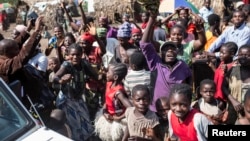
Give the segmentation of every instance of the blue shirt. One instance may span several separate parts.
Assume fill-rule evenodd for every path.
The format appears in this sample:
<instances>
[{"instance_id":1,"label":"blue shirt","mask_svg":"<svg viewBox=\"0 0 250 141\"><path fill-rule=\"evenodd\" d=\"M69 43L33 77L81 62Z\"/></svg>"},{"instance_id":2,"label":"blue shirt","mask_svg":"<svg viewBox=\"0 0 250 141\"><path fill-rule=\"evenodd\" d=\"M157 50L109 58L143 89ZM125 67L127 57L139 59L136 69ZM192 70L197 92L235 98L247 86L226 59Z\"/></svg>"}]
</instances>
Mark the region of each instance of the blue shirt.
<instances>
[{"instance_id":1,"label":"blue shirt","mask_svg":"<svg viewBox=\"0 0 250 141\"><path fill-rule=\"evenodd\" d=\"M229 42L235 42L239 48L243 45L250 44L250 29L244 22L239 28L235 28L235 26L229 27L215 40L216 41L212 43L208 50L208 52L213 52L223 44Z\"/></svg>"},{"instance_id":2,"label":"blue shirt","mask_svg":"<svg viewBox=\"0 0 250 141\"><path fill-rule=\"evenodd\" d=\"M203 18L205 22L208 22L208 16L214 13L212 8L210 8L210 10L204 6L205 7L202 7L199 11L200 14L199 15Z\"/></svg>"}]
</instances>

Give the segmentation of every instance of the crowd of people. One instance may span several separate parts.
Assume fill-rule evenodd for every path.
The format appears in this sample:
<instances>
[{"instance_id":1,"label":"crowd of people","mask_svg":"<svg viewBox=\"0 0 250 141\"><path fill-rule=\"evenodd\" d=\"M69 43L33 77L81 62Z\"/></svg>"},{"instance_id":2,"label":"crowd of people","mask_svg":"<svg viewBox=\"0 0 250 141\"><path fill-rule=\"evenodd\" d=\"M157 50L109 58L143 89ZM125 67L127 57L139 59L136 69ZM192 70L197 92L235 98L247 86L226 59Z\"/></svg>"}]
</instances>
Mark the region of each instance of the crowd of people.
<instances>
[{"instance_id":1,"label":"crowd of people","mask_svg":"<svg viewBox=\"0 0 250 141\"><path fill-rule=\"evenodd\" d=\"M157 7L159 3L155 1L140 0L146 10L141 15L142 23L138 24L131 19L131 15L124 14L122 23L117 27L110 25L107 15L93 18L86 15L82 8L82 1L78 1L81 15L81 21L75 21L68 12L64 2L58 7L55 21L59 23L53 28L54 33L48 33L41 14L35 21L27 20L27 25L17 25L13 31L11 39L3 37L0 42L0 76L8 85L18 80L22 85L22 94L20 98L21 102L30 110L31 103L26 99L30 98L46 126L76 141L162 141L193 140L206 141L208 137L208 125L250 125L250 115L249 111L250 99L250 28L249 23L250 5L239 1L235 6L234 12L230 16L222 17L212 11L211 0L204 0L204 5L197 14L187 7L177 7L175 12L163 18L158 17ZM201 72L197 75L194 65L204 64L207 69L211 70L212 78ZM48 38L48 46L42 52L40 42L41 38ZM204 78L200 81L195 83L196 78Z\"/></svg>"}]
</instances>

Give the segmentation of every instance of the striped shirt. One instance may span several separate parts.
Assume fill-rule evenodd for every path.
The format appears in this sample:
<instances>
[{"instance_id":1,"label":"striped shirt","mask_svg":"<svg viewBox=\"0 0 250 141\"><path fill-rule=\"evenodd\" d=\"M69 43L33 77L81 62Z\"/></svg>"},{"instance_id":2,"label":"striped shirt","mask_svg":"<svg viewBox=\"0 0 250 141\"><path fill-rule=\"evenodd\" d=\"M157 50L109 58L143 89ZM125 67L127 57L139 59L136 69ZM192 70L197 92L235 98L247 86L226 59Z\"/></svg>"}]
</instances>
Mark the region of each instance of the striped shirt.
<instances>
[{"instance_id":1,"label":"striped shirt","mask_svg":"<svg viewBox=\"0 0 250 141\"><path fill-rule=\"evenodd\" d=\"M127 76L125 78L124 82L124 86L126 91L131 93L132 92L132 88L137 85L140 84L145 85L149 85L150 83L150 71L146 71L145 69L137 71L131 70L129 70Z\"/></svg>"}]
</instances>

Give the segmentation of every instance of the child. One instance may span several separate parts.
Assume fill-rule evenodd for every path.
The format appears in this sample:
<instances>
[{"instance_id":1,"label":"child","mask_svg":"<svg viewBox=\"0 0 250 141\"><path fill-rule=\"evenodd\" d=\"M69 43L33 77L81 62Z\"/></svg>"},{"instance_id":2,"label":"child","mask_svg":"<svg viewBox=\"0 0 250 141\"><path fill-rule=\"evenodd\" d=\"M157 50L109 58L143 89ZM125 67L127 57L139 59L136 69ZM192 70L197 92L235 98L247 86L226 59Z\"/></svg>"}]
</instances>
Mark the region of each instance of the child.
<instances>
[{"instance_id":1,"label":"child","mask_svg":"<svg viewBox=\"0 0 250 141\"><path fill-rule=\"evenodd\" d=\"M225 95L228 100L228 115L227 124L235 124L236 120L242 116L244 116L243 103L244 97L246 93L250 86L250 46L248 45L244 45L239 48L238 55L238 64L232 67L225 76L225 78L223 82L223 91Z\"/></svg>"},{"instance_id":2,"label":"child","mask_svg":"<svg viewBox=\"0 0 250 141\"><path fill-rule=\"evenodd\" d=\"M244 109L245 115L241 118L238 119L235 124L238 125L250 125L250 111L249 113L250 106L249 108L250 104L250 89L248 89L244 97L244 104L243 102L244 106Z\"/></svg>"},{"instance_id":3,"label":"child","mask_svg":"<svg viewBox=\"0 0 250 141\"><path fill-rule=\"evenodd\" d=\"M66 50L71 44L76 43L76 40L73 34L71 33L66 33L64 39L63 46L61 47L61 51L63 59L66 60L67 60L67 57Z\"/></svg>"},{"instance_id":4,"label":"child","mask_svg":"<svg viewBox=\"0 0 250 141\"><path fill-rule=\"evenodd\" d=\"M221 33L226 29L231 26L230 25L230 23L229 25L230 21L230 17L229 16L225 16L224 18L223 16L221 28Z\"/></svg>"},{"instance_id":5,"label":"child","mask_svg":"<svg viewBox=\"0 0 250 141\"><path fill-rule=\"evenodd\" d=\"M159 118L160 126L160 130L159 132L161 136L161 140L166 141L168 136L168 132L169 126L168 121L169 123L168 118L168 113L170 109L169 98L167 97L160 97L160 98L156 100L156 108L157 112L156 113Z\"/></svg>"},{"instance_id":6,"label":"child","mask_svg":"<svg viewBox=\"0 0 250 141\"><path fill-rule=\"evenodd\" d=\"M170 137L175 136L179 138L181 140L193 140L206 141L208 137L208 125L212 124L207 118L206 116L201 113L200 113L195 109L190 108L191 104L192 96L192 90L190 85L186 84L175 84L171 89L169 99L170 97L170 107L171 111L168 113L169 125L169 135Z\"/></svg>"},{"instance_id":7,"label":"child","mask_svg":"<svg viewBox=\"0 0 250 141\"><path fill-rule=\"evenodd\" d=\"M221 88L222 88L223 78L224 80L224 74L228 72L227 71L231 69L234 64L233 59L238 49L237 44L233 42L228 42L224 44L223 44L221 48L220 49L220 60L221 62L217 68L216 70L215 67L212 63L210 63L210 67L214 70L215 74L214 75L214 81L216 85L216 92L214 96L216 98L221 100L226 101L226 98Z\"/></svg>"},{"instance_id":8,"label":"child","mask_svg":"<svg viewBox=\"0 0 250 141\"><path fill-rule=\"evenodd\" d=\"M148 141L146 140L160 141L158 132L159 130L159 121L157 116L154 112L149 109L150 101L150 93L148 87L144 85L139 84L134 87L132 91L132 99L134 107L127 108L127 109L125 113L127 124L127 126L125 134L123 138L123 141L127 141L128 139L133 140L139 140Z\"/></svg>"},{"instance_id":9,"label":"child","mask_svg":"<svg viewBox=\"0 0 250 141\"><path fill-rule=\"evenodd\" d=\"M106 75L106 80L107 78L105 97L105 102L102 115L98 116L98 114L100 115L101 113L97 113L97 116L95 122L95 131L103 141L117 141L122 139L124 133L125 127L124 119L125 115L124 115L126 108L130 107L132 106L127 97L126 96L125 90L122 83L123 80L127 74L127 67L125 64L121 63L116 63L118 64L110 64Z\"/></svg>"},{"instance_id":10,"label":"child","mask_svg":"<svg viewBox=\"0 0 250 141\"><path fill-rule=\"evenodd\" d=\"M144 68L146 61L144 56L141 51L137 51L133 53L132 54L129 58L129 65L131 70L129 71L125 78L124 82L124 86L126 91L129 96L131 95L132 89L135 85L140 84L149 85L150 83L150 71L146 71Z\"/></svg>"},{"instance_id":11,"label":"child","mask_svg":"<svg viewBox=\"0 0 250 141\"><path fill-rule=\"evenodd\" d=\"M52 93L53 91L56 96L60 90L61 87L60 84L53 83L53 78L56 72L59 70L60 66L60 62L58 58L54 57L50 57L48 60L48 68L47 72L49 72L49 86L52 91Z\"/></svg>"},{"instance_id":12,"label":"child","mask_svg":"<svg viewBox=\"0 0 250 141\"><path fill-rule=\"evenodd\" d=\"M225 112L226 105L224 102L218 99L214 98L214 96L216 89L216 85L213 80L207 79L205 79L200 82L200 93L202 97L192 103L193 106L192 107L200 111L208 117L213 123L214 124L220 124L224 121L222 121L224 110Z\"/></svg>"}]
</instances>

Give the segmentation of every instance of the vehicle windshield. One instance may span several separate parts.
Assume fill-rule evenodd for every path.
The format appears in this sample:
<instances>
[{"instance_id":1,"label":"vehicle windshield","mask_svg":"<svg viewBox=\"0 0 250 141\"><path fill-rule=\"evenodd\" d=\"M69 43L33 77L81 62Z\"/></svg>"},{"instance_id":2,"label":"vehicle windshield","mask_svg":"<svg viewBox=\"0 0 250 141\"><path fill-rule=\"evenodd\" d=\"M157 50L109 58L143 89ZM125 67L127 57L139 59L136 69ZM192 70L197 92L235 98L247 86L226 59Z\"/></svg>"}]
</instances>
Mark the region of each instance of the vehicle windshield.
<instances>
[{"instance_id":1,"label":"vehicle windshield","mask_svg":"<svg viewBox=\"0 0 250 141\"><path fill-rule=\"evenodd\" d=\"M16 139L24 134L36 125L34 121L27 112L27 110L25 110L23 105L18 101L16 96L13 96L13 93L8 87L1 79L0 82L0 139L1 141L6 140L14 140Z\"/></svg>"}]
</instances>

